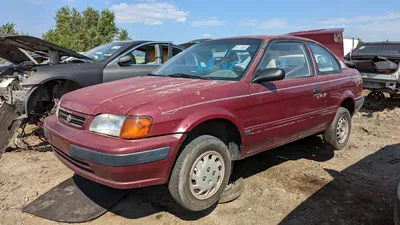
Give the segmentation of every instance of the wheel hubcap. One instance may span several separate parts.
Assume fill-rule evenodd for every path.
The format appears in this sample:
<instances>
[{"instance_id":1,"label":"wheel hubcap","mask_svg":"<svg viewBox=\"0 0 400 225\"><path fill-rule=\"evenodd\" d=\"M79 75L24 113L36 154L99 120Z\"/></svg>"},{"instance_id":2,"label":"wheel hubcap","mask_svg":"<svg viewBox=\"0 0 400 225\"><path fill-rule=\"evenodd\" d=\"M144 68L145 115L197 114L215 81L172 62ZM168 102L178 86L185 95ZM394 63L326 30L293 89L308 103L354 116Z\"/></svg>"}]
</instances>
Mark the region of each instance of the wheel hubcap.
<instances>
[{"instance_id":1,"label":"wheel hubcap","mask_svg":"<svg viewBox=\"0 0 400 225\"><path fill-rule=\"evenodd\" d=\"M338 119L337 130L337 139L340 144L344 143L347 138L349 129L349 123L348 119L344 116L341 116L339 120Z\"/></svg>"},{"instance_id":2,"label":"wheel hubcap","mask_svg":"<svg viewBox=\"0 0 400 225\"><path fill-rule=\"evenodd\" d=\"M222 157L218 152L214 151L207 151L198 157L194 163L190 171L189 178L190 190L193 196L198 199L201 200L207 199L214 195L219 189L223 180L225 172L225 164Z\"/></svg>"}]
</instances>

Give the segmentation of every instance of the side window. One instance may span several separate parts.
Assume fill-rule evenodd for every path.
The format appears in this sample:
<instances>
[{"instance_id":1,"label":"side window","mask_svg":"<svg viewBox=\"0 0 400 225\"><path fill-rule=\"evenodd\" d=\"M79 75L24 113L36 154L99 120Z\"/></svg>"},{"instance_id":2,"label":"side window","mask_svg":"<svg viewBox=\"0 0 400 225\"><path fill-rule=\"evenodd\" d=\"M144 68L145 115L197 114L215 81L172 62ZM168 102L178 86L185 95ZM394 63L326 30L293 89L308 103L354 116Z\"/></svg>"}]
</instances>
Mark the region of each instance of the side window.
<instances>
[{"instance_id":1,"label":"side window","mask_svg":"<svg viewBox=\"0 0 400 225\"><path fill-rule=\"evenodd\" d=\"M327 50L323 47L317 44L313 43L309 43L309 46L314 56L315 60L317 64L318 72L319 75L323 75L336 73L340 73L341 71L340 66L338 62L334 56Z\"/></svg>"},{"instance_id":2,"label":"side window","mask_svg":"<svg viewBox=\"0 0 400 225\"><path fill-rule=\"evenodd\" d=\"M155 51L155 45L146 45L135 49L128 53L129 55L130 53L133 57L131 64L156 64Z\"/></svg>"},{"instance_id":3,"label":"side window","mask_svg":"<svg viewBox=\"0 0 400 225\"><path fill-rule=\"evenodd\" d=\"M301 78L305 77L314 76L313 67L307 50L304 44L300 42L288 42L276 42L269 45L256 71L256 73L268 68L279 68L285 70L285 79Z\"/></svg>"},{"instance_id":4,"label":"side window","mask_svg":"<svg viewBox=\"0 0 400 225\"><path fill-rule=\"evenodd\" d=\"M146 60L146 52L142 50L135 50L131 53L135 59L137 65L138 64L144 64Z\"/></svg>"},{"instance_id":5,"label":"side window","mask_svg":"<svg viewBox=\"0 0 400 225\"><path fill-rule=\"evenodd\" d=\"M163 53L163 61L165 62L169 60L168 57L168 46L163 45L162 47ZM173 57L181 52L183 50L176 48L172 47L172 57Z\"/></svg>"}]
</instances>

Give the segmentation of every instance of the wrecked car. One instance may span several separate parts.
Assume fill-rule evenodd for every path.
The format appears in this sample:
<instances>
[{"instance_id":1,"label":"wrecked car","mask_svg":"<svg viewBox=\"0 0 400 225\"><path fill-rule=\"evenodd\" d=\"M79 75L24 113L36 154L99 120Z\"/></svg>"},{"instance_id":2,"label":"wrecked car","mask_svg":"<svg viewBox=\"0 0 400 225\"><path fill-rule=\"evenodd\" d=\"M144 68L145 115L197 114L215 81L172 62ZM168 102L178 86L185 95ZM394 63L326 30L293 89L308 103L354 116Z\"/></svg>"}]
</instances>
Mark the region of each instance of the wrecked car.
<instances>
[{"instance_id":1,"label":"wrecked car","mask_svg":"<svg viewBox=\"0 0 400 225\"><path fill-rule=\"evenodd\" d=\"M361 72L364 83L364 88L371 91L366 98L366 107L375 108L382 104L385 100L385 92L389 94L391 98L400 98L400 70L399 66L400 58L400 42L370 42L358 47L347 55L345 63L348 67L357 69Z\"/></svg>"},{"instance_id":2,"label":"wrecked car","mask_svg":"<svg viewBox=\"0 0 400 225\"><path fill-rule=\"evenodd\" d=\"M348 142L352 126L352 117L360 108L363 103L361 74L356 70L348 68L326 47L310 39L287 35L283 36L254 36L217 39L194 45L170 60L149 75L87 87L64 95L57 105L56 114L46 118L44 125L45 135L59 160L78 174L93 181L115 188L126 189L165 184L178 204L190 211L203 211L218 202L227 185L233 166L233 162L311 135L322 134L325 141L335 149L343 149ZM336 45L343 49L342 44L339 40Z\"/></svg>"},{"instance_id":3,"label":"wrecked car","mask_svg":"<svg viewBox=\"0 0 400 225\"><path fill-rule=\"evenodd\" d=\"M166 61L183 50L183 47L173 45L169 42L145 41L132 41L114 42L99 46L82 54L66 49L38 38L27 36L18 36L0 35L0 57L16 65L11 69L7 69L0 74L0 106L6 104L13 107L17 115L14 121L19 120L24 122L42 123L44 117L50 113L57 100L64 94L80 88L105 82L137 76L146 75ZM26 55L24 51L35 53L46 54L49 60L39 64L31 63L32 59ZM10 127L10 122L6 126Z\"/></svg>"}]
</instances>

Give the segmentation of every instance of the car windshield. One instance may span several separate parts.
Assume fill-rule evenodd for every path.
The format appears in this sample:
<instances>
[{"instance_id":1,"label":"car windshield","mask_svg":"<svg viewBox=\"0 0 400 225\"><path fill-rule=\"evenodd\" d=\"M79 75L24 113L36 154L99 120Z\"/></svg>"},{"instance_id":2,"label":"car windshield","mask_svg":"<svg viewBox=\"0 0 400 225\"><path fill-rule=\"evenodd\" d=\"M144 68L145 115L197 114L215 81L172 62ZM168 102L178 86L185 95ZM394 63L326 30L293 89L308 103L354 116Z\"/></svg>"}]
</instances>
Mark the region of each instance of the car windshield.
<instances>
[{"instance_id":1,"label":"car windshield","mask_svg":"<svg viewBox=\"0 0 400 225\"><path fill-rule=\"evenodd\" d=\"M355 49L352 53L352 55L399 55L400 53L400 44L367 44Z\"/></svg>"},{"instance_id":2,"label":"car windshield","mask_svg":"<svg viewBox=\"0 0 400 225\"><path fill-rule=\"evenodd\" d=\"M128 44L125 42L112 42L114 43L110 43L99 46L92 49L83 54L96 61L101 61L106 59L110 57L121 48L126 46Z\"/></svg>"},{"instance_id":3,"label":"car windshield","mask_svg":"<svg viewBox=\"0 0 400 225\"><path fill-rule=\"evenodd\" d=\"M195 45L189 48L171 59L158 69L151 74L157 76L164 76L206 79L221 80L240 80L244 75L246 70L249 68L252 61L262 42L262 39L248 38L243 38L239 39L229 39L209 41Z\"/></svg>"}]
</instances>

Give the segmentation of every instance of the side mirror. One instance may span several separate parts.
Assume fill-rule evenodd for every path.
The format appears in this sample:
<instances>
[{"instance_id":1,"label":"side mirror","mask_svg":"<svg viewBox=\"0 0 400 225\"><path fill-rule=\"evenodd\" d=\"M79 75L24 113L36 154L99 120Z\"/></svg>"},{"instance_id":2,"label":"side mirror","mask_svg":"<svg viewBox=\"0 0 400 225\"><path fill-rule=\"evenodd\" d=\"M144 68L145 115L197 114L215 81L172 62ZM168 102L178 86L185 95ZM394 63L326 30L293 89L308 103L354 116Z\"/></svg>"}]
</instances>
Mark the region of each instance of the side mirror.
<instances>
[{"instance_id":1,"label":"side mirror","mask_svg":"<svg viewBox=\"0 0 400 225\"><path fill-rule=\"evenodd\" d=\"M285 72L283 69L277 68L268 68L266 69L265 69L260 72L254 77L252 82L257 83L261 83L271 81L283 80L285 77Z\"/></svg>"},{"instance_id":2,"label":"side mirror","mask_svg":"<svg viewBox=\"0 0 400 225\"><path fill-rule=\"evenodd\" d=\"M127 54L127 55L120 57L118 61L118 65L123 66L134 64L133 62L134 60L132 55L131 54Z\"/></svg>"}]
</instances>

